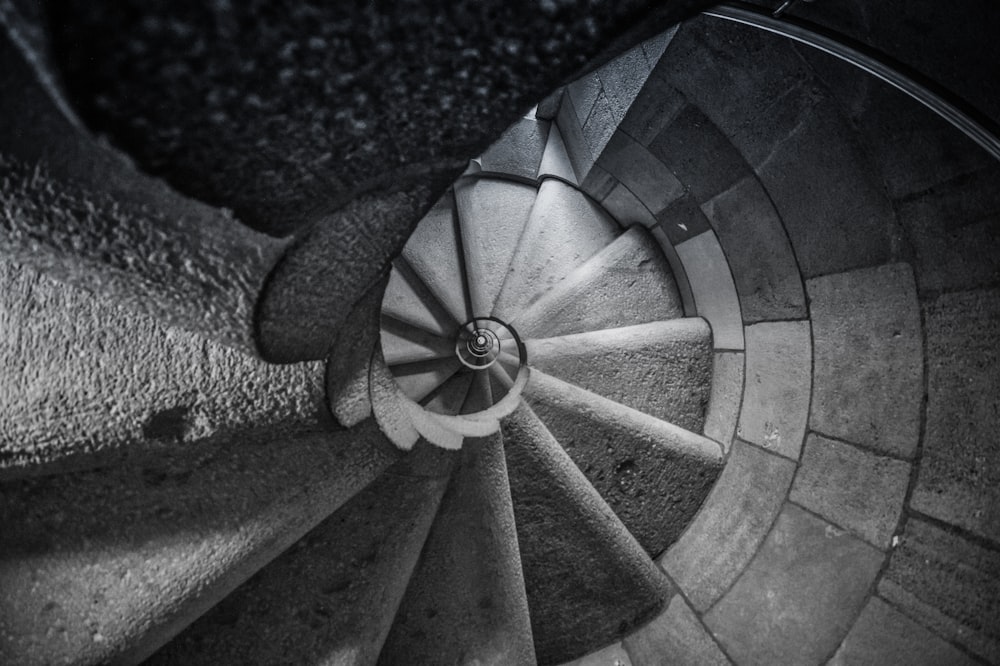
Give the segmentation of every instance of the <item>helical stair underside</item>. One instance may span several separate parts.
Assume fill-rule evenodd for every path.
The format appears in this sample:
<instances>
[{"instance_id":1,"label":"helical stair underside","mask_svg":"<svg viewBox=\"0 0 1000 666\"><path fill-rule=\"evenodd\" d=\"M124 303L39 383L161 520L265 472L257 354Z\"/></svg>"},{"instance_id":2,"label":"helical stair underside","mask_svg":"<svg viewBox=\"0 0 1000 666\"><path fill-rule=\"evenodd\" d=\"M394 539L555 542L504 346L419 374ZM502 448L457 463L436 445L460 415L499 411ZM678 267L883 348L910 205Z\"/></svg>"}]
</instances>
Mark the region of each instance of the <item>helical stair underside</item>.
<instances>
[{"instance_id":1,"label":"helical stair underside","mask_svg":"<svg viewBox=\"0 0 1000 666\"><path fill-rule=\"evenodd\" d=\"M719 17L692 18L560 90L507 130L422 218L386 273L355 306L324 361L274 365L45 275L21 260L0 262L0 453L0 664L552 664L640 666L663 664L1000 664L1000 409L1000 170L994 157L914 100L827 54ZM0 156L4 209L34 215L11 194L46 174Z\"/></svg>"}]
</instances>

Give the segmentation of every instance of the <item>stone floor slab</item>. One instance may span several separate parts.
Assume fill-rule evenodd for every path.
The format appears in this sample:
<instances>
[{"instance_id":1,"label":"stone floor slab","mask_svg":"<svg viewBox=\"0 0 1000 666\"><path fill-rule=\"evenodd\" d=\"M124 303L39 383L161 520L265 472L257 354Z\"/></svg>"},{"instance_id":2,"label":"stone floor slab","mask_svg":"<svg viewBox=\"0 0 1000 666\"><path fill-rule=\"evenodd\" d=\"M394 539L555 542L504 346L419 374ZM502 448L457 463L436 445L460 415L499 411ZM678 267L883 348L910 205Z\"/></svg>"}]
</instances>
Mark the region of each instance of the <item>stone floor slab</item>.
<instances>
[{"instance_id":1,"label":"stone floor slab","mask_svg":"<svg viewBox=\"0 0 1000 666\"><path fill-rule=\"evenodd\" d=\"M727 464L699 513L678 542L660 558L660 563L683 590L696 609L702 612L710 607L729 587L748 563L765 537L779 511L795 470L793 462L737 440L734 444Z\"/></svg>"},{"instance_id":2,"label":"stone floor slab","mask_svg":"<svg viewBox=\"0 0 1000 666\"><path fill-rule=\"evenodd\" d=\"M656 214L657 219L672 243L678 244L711 229L709 222L697 201L688 193L686 193Z\"/></svg>"},{"instance_id":3,"label":"stone floor slab","mask_svg":"<svg viewBox=\"0 0 1000 666\"><path fill-rule=\"evenodd\" d=\"M631 226L635 224L640 224L649 229L657 224L657 219L634 193L623 183L617 183L602 201L603 205L622 226Z\"/></svg>"},{"instance_id":4,"label":"stone floor slab","mask_svg":"<svg viewBox=\"0 0 1000 666\"><path fill-rule=\"evenodd\" d=\"M975 662L956 648L899 612L878 597L872 597L833 658L828 662L828 666L886 666L894 664L910 666L972 666Z\"/></svg>"},{"instance_id":5,"label":"stone floor slab","mask_svg":"<svg viewBox=\"0 0 1000 666\"><path fill-rule=\"evenodd\" d=\"M921 465L912 500L913 507L927 514L1000 542L1000 442L996 434L1000 429L1000 349L996 346L1000 335L1000 289L944 294L927 305L924 312L927 343L928 388L926 424Z\"/></svg>"},{"instance_id":6,"label":"stone floor slab","mask_svg":"<svg viewBox=\"0 0 1000 666\"><path fill-rule=\"evenodd\" d=\"M665 612L644 627L622 641L634 666L727 666L730 662L715 642L692 610L680 595L675 595Z\"/></svg>"},{"instance_id":7,"label":"stone floor slab","mask_svg":"<svg viewBox=\"0 0 1000 666\"><path fill-rule=\"evenodd\" d=\"M748 176L702 205L702 209L713 227L728 258L740 299L744 321L751 322L804 318L807 314L803 289L796 261L783 226L767 194L754 176Z\"/></svg>"},{"instance_id":8,"label":"stone floor slab","mask_svg":"<svg viewBox=\"0 0 1000 666\"><path fill-rule=\"evenodd\" d=\"M739 664L798 665L819 663L841 643L862 606L883 559L879 551L798 507L786 503L771 533L745 572L726 596L705 615L705 623L729 655Z\"/></svg>"},{"instance_id":9,"label":"stone floor slab","mask_svg":"<svg viewBox=\"0 0 1000 666\"><path fill-rule=\"evenodd\" d=\"M678 245L675 249L688 279L698 315L708 320L712 327L714 349L743 350L744 342L741 309L729 265L714 233L706 232Z\"/></svg>"},{"instance_id":10,"label":"stone floor slab","mask_svg":"<svg viewBox=\"0 0 1000 666\"><path fill-rule=\"evenodd\" d=\"M810 415L810 426L823 433L873 448L887 454L907 458L913 455L918 441L923 384L923 357L920 316L913 273L908 264L893 264L810 279L806 284L811 306L814 346L814 395Z\"/></svg>"},{"instance_id":11,"label":"stone floor slab","mask_svg":"<svg viewBox=\"0 0 1000 666\"><path fill-rule=\"evenodd\" d=\"M744 368L745 354L738 352L715 352L713 360L713 369L710 398L704 428L705 435L720 443L725 451L729 450L734 436L742 399L744 379Z\"/></svg>"},{"instance_id":12,"label":"stone floor slab","mask_svg":"<svg viewBox=\"0 0 1000 666\"><path fill-rule=\"evenodd\" d=\"M746 328L746 378L743 404L736 436L791 458L798 459L804 437L810 397L811 373L811 356L810 325L808 321L757 323Z\"/></svg>"},{"instance_id":13,"label":"stone floor slab","mask_svg":"<svg viewBox=\"0 0 1000 666\"><path fill-rule=\"evenodd\" d=\"M888 547L900 516L910 475L910 463L882 456L841 442L810 433L790 495L791 500L843 527L883 550Z\"/></svg>"},{"instance_id":14,"label":"stone floor slab","mask_svg":"<svg viewBox=\"0 0 1000 666\"><path fill-rule=\"evenodd\" d=\"M652 213L657 213L684 194L684 187L667 167L643 146L621 130L615 132L599 159L598 164L611 174L616 176L643 204Z\"/></svg>"}]
</instances>

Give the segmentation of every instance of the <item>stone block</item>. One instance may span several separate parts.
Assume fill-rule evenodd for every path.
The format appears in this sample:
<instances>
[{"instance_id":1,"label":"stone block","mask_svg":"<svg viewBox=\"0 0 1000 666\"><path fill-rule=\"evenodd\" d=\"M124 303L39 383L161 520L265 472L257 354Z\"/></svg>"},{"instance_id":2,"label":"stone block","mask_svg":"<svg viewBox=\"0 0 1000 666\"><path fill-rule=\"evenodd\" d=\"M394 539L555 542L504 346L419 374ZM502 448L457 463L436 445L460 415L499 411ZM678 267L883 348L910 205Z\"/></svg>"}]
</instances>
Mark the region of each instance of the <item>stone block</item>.
<instances>
[{"instance_id":1,"label":"stone block","mask_svg":"<svg viewBox=\"0 0 1000 666\"><path fill-rule=\"evenodd\" d=\"M683 186L664 164L633 138L621 131L615 131L600 157L597 163L609 173L613 175L633 193L651 213L656 214L684 194Z\"/></svg>"},{"instance_id":2,"label":"stone block","mask_svg":"<svg viewBox=\"0 0 1000 666\"><path fill-rule=\"evenodd\" d=\"M652 235L656 240L661 249L671 269L683 307L684 316L697 316L697 309L686 270L675 248L660 225L658 225L650 230ZM742 332L740 332L740 341L742 344ZM735 298L735 288L733 288L733 295ZM713 340L716 335L713 331ZM715 342L716 348L719 343Z\"/></svg>"},{"instance_id":3,"label":"stone block","mask_svg":"<svg viewBox=\"0 0 1000 666\"><path fill-rule=\"evenodd\" d=\"M704 431L706 436L718 441L727 452L733 439L742 399L744 379L744 354L739 352L715 352L714 357L710 399L706 415Z\"/></svg>"},{"instance_id":4,"label":"stone block","mask_svg":"<svg viewBox=\"0 0 1000 666\"><path fill-rule=\"evenodd\" d=\"M549 135L538 171L538 178L555 177L575 185L578 183L565 143L557 126L553 124L550 128Z\"/></svg>"},{"instance_id":5,"label":"stone block","mask_svg":"<svg viewBox=\"0 0 1000 666\"><path fill-rule=\"evenodd\" d=\"M532 180L536 178L548 138L550 126L549 121L522 118L509 127L482 155L480 160L483 171L516 176Z\"/></svg>"},{"instance_id":6,"label":"stone block","mask_svg":"<svg viewBox=\"0 0 1000 666\"><path fill-rule=\"evenodd\" d=\"M572 109L578 125L582 127L590 116L601 90L601 80L595 73L591 73L578 79L566 87L566 93L572 105Z\"/></svg>"},{"instance_id":7,"label":"stone block","mask_svg":"<svg viewBox=\"0 0 1000 666\"><path fill-rule=\"evenodd\" d=\"M911 503L916 510L1000 542L1000 440L996 437L1000 428L1000 364L1000 289L943 294L925 306L924 317L926 329L928 388L925 431L921 465Z\"/></svg>"},{"instance_id":8,"label":"stone block","mask_svg":"<svg viewBox=\"0 0 1000 666\"><path fill-rule=\"evenodd\" d=\"M739 295L744 321L751 322L803 318L807 316L802 282L787 235L767 194L754 177L748 176L702 205L702 210L714 229L727 256Z\"/></svg>"},{"instance_id":9,"label":"stone block","mask_svg":"<svg viewBox=\"0 0 1000 666\"><path fill-rule=\"evenodd\" d=\"M912 272L908 264L893 264L875 268L863 269L811 279L806 284L811 306L814 348L814 395L810 415L810 427L820 432L872 448L882 453L907 458L913 456L919 436L921 403L923 395L923 356L919 307Z\"/></svg>"},{"instance_id":10,"label":"stone block","mask_svg":"<svg viewBox=\"0 0 1000 666\"><path fill-rule=\"evenodd\" d=\"M857 141L856 132L838 115L834 105L815 105L804 114L800 121L756 170L759 180L767 191L787 230L803 275L809 277L884 263L890 259L890 235L895 229L895 215L880 178Z\"/></svg>"},{"instance_id":11,"label":"stone block","mask_svg":"<svg viewBox=\"0 0 1000 666\"><path fill-rule=\"evenodd\" d=\"M634 666L726 666L730 663L692 610L680 595L675 595L665 612L644 627L622 641Z\"/></svg>"},{"instance_id":12,"label":"stone block","mask_svg":"<svg viewBox=\"0 0 1000 666\"><path fill-rule=\"evenodd\" d=\"M963 645L993 664L1000 660L1000 556L994 548L916 518L909 518L900 542L894 550L879 587L879 593L902 612L948 639Z\"/></svg>"},{"instance_id":13,"label":"stone block","mask_svg":"<svg viewBox=\"0 0 1000 666\"><path fill-rule=\"evenodd\" d=\"M888 547L901 513L910 474L910 467L908 463L883 456L847 444L810 433L790 495L791 500L843 527L883 550Z\"/></svg>"},{"instance_id":14,"label":"stone block","mask_svg":"<svg viewBox=\"0 0 1000 666\"><path fill-rule=\"evenodd\" d=\"M707 201L749 174L750 170L743 158L730 142L697 107L689 105L682 109L672 123L664 128L657 137L650 142L649 151L668 167L700 203Z\"/></svg>"},{"instance_id":15,"label":"stone block","mask_svg":"<svg viewBox=\"0 0 1000 666\"><path fill-rule=\"evenodd\" d=\"M648 77L652 69L641 45L631 49L597 70L597 74L601 82L604 94L607 96L616 125L620 124Z\"/></svg>"},{"instance_id":16,"label":"stone block","mask_svg":"<svg viewBox=\"0 0 1000 666\"><path fill-rule=\"evenodd\" d=\"M753 556L764 539L780 509L795 470L793 462L737 440L733 445L728 462L702 509L678 542L660 558L660 564L677 583L697 610L705 611L727 590Z\"/></svg>"},{"instance_id":17,"label":"stone block","mask_svg":"<svg viewBox=\"0 0 1000 666\"><path fill-rule=\"evenodd\" d=\"M832 659L828 662L829 666L882 666L888 664L905 664L909 666L972 666L975 662L956 648L899 612L878 597L872 597Z\"/></svg>"},{"instance_id":18,"label":"stone block","mask_svg":"<svg viewBox=\"0 0 1000 666\"><path fill-rule=\"evenodd\" d=\"M602 201L603 205L607 211L611 213L620 224L627 227L637 223L649 229L657 224L657 220L641 201L627 186L619 182Z\"/></svg>"},{"instance_id":19,"label":"stone block","mask_svg":"<svg viewBox=\"0 0 1000 666\"><path fill-rule=\"evenodd\" d=\"M713 334L714 349L741 350L745 347L740 305L728 263L714 233L709 231L677 245L675 249L689 283L697 314L710 322ZM675 276L680 272L675 269Z\"/></svg>"},{"instance_id":20,"label":"stone block","mask_svg":"<svg viewBox=\"0 0 1000 666\"><path fill-rule=\"evenodd\" d=\"M670 240L674 244L679 244L712 228L700 206L690 193L686 193L656 214L656 218Z\"/></svg>"},{"instance_id":21,"label":"stone block","mask_svg":"<svg viewBox=\"0 0 1000 666\"><path fill-rule=\"evenodd\" d=\"M846 635L862 606L883 559L879 551L798 507L786 504L764 544L730 591L705 616L705 623L729 655L740 664L798 665L819 663L836 649Z\"/></svg>"},{"instance_id":22,"label":"stone block","mask_svg":"<svg viewBox=\"0 0 1000 666\"><path fill-rule=\"evenodd\" d=\"M628 111L618 130L626 133L642 145L647 146L676 116L687 103L686 98L675 89L655 70L652 74Z\"/></svg>"},{"instance_id":23,"label":"stone block","mask_svg":"<svg viewBox=\"0 0 1000 666\"><path fill-rule=\"evenodd\" d=\"M607 95L602 91L598 96L592 112L583 126L583 136L593 155L597 157L601 154L617 127L617 121L614 116L614 109Z\"/></svg>"},{"instance_id":24,"label":"stone block","mask_svg":"<svg viewBox=\"0 0 1000 666\"><path fill-rule=\"evenodd\" d=\"M793 459L798 458L805 433L810 397L812 355L809 321L759 323L746 327L746 375L743 405L736 436Z\"/></svg>"},{"instance_id":25,"label":"stone block","mask_svg":"<svg viewBox=\"0 0 1000 666\"><path fill-rule=\"evenodd\" d=\"M560 131L572 166L578 182L584 182L595 162L595 158L583 133L583 122L579 120L571 95L565 94L559 109L556 125Z\"/></svg>"}]
</instances>

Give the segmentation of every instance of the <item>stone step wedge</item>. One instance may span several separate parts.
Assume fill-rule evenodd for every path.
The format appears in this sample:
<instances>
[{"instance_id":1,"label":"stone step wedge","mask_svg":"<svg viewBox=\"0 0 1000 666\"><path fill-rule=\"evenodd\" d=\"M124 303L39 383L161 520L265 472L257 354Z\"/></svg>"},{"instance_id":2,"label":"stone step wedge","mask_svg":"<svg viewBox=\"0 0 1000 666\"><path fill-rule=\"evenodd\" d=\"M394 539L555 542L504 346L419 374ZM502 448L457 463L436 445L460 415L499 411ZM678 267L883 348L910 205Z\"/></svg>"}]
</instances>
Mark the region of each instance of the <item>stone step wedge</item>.
<instances>
[{"instance_id":1,"label":"stone step wedge","mask_svg":"<svg viewBox=\"0 0 1000 666\"><path fill-rule=\"evenodd\" d=\"M218 445L167 447L154 456L138 456L112 468L9 482L0 496L0 627L0 660L8 664L59 663L139 663L361 491L400 456L370 420L357 427L343 432L262 430L246 432L241 438Z\"/></svg>"},{"instance_id":2,"label":"stone step wedge","mask_svg":"<svg viewBox=\"0 0 1000 666\"><path fill-rule=\"evenodd\" d=\"M528 220L535 200L536 190L534 186L496 178L466 178L455 184L456 202L464 252L465 266L473 312L476 317L488 316L492 311L523 229Z\"/></svg>"},{"instance_id":3,"label":"stone step wedge","mask_svg":"<svg viewBox=\"0 0 1000 666\"><path fill-rule=\"evenodd\" d=\"M702 318L686 318L544 339L530 339L525 343L531 367L665 421L694 432L701 432L710 395L712 364L711 329Z\"/></svg>"},{"instance_id":4,"label":"stone step wedge","mask_svg":"<svg viewBox=\"0 0 1000 666\"><path fill-rule=\"evenodd\" d=\"M402 255L413 270L453 318L460 324L473 318L466 281L462 241L455 205L453 190L449 190L418 224L403 249Z\"/></svg>"},{"instance_id":5,"label":"stone step wedge","mask_svg":"<svg viewBox=\"0 0 1000 666\"><path fill-rule=\"evenodd\" d=\"M650 555L657 556L676 540L697 511L724 465L721 447L709 439L533 369L524 395L531 407L627 528Z\"/></svg>"},{"instance_id":6,"label":"stone step wedge","mask_svg":"<svg viewBox=\"0 0 1000 666\"><path fill-rule=\"evenodd\" d=\"M470 439L462 448L460 465L453 476L378 662L386 666L401 664L535 664L535 657L513 510L501 435L497 433L486 438ZM488 406L488 401L468 405L476 411ZM485 401L489 395L472 393L473 400Z\"/></svg>"},{"instance_id":7,"label":"stone step wedge","mask_svg":"<svg viewBox=\"0 0 1000 666\"><path fill-rule=\"evenodd\" d=\"M554 664L575 658L620 639L622 635L658 614L673 591L668 579L643 550L531 409L524 404L503 420L503 434L532 627L537 658L541 664Z\"/></svg>"},{"instance_id":8,"label":"stone step wedge","mask_svg":"<svg viewBox=\"0 0 1000 666\"><path fill-rule=\"evenodd\" d=\"M380 477L156 653L147 663L158 666L236 664L267 666L280 663L331 663L346 666L363 666L376 662L435 516L457 456L424 444L386 470Z\"/></svg>"},{"instance_id":9,"label":"stone step wedge","mask_svg":"<svg viewBox=\"0 0 1000 666\"><path fill-rule=\"evenodd\" d=\"M540 185L534 205L507 271L492 314L504 320L509 320L589 258L612 242L621 233L617 223L597 204L579 190L557 179L544 179Z\"/></svg>"},{"instance_id":10,"label":"stone step wedge","mask_svg":"<svg viewBox=\"0 0 1000 666\"><path fill-rule=\"evenodd\" d=\"M510 322L523 338L550 337L666 320L683 316L683 308L675 280L659 246L646 229L635 225L580 266L523 311L517 313Z\"/></svg>"},{"instance_id":11,"label":"stone step wedge","mask_svg":"<svg viewBox=\"0 0 1000 666\"><path fill-rule=\"evenodd\" d=\"M420 329L434 335L446 337L452 335L461 322L456 321L436 298L404 259L398 257L393 263L393 268L382 301L382 316L391 318Z\"/></svg>"},{"instance_id":12,"label":"stone step wedge","mask_svg":"<svg viewBox=\"0 0 1000 666\"><path fill-rule=\"evenodd\" d=\"M381 323L381 343L386 363L391 366L414 362L438 360L455 357L454 343L446 338L430 334L426 331L387 316Z\"/></svg>"}]
</instances>

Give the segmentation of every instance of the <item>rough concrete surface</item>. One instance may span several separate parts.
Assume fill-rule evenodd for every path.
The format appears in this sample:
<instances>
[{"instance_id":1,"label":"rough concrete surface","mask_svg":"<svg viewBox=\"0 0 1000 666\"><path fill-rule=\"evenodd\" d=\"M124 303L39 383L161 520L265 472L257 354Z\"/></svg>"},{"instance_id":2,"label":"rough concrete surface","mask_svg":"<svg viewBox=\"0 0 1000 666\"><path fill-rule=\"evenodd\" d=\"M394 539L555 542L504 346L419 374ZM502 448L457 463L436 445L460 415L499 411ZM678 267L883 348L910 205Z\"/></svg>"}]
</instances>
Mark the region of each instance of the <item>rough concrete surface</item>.
<instances>
[{"instance_id":1,"label":"rough concrete surface","mask_svg":"<svg viewBox=\"0 0 1000 666\"><path fill-rule=\"evenodd\" d=\"M722 467L721 447L712 441L536 371L524 391L529 404L628 529L651 555L656 556L675 541L696 513Z\"/></svg>"},{"instance_id":2,"label":"rough concrete surface","mask_svg":"<svg viewBox=\"0 0 1000 666\"><path fill-rule=\"evenodd\" d=\"M551 123L530 118L523 118L513 123L482 155L480 161L484 173L498 173L533 180L539 175L539 169L546 147Z\"/></svg>"},{"instance_id":3,"label":"rough concrete surface","mask_svg":"<svg viewBox=\"0 0 1000 666\"><path fill-rule=\"evenodd\" d=\"M137 664L338 508L385 469L397 456L372 421L338 435L307 429L260 429L224 444L201 447L196 453L185 446L171 446L152 457L136 458L114 468L5 483L0 491L0 589L0 662L13 664L117 661Z\"/></svg>"},{"instance_id":4,"label":"rough concrete surface","mask_svg":"<svg viewBox=\"0 0 1000 666\"><path fill-rule=\"evenodd\" d=\"M910 477L910 464L861 449L848 444L810 433L807 438L799 469L789 497L793 501L837 524L883 550L889 547L903 508L903 504Z\"/></svg>"},{"instance_id":5,"label":"rough concrete surface","mask_svg":"<svg viewBox=\"0 0 1000 666\"><path fill-rule=\"evenodd\" d=\"M683 306L672 272L655 240L641 226L631 228L573 272L510 322L524 339L560 336L668 320L683 316Z\"/></svg>"},{"instance_id":6,"label":"rough concrete surface","mask_svg":"<svg viewBox=\"0 0 1000 666\"><path fill-rule=\"evenodd\" d=\"M754 324L746 328L746 376L743 406L737 430L737 436L793 459L798 459L804 438L810 398L812 360L809 321L804 321Z\"/></svg>"},{"instance_id":7,"label":"rough concrete surface","mask_svg":"<svg viewBox=\"0 0 1000 666\"><path fill-rule=\"evenodd\" d=\"M747 569L729 592L705 616L705 623L730 656L739 663L799 665L818 662L836 649L856 618L882 562L882 553L844 532L792 505L786 504L767 539Z\"/></svg>"},{"instance_id":8,"label":"rough concrete surface","mask_svg":"<svg viewBox=\"0 0 1000 666\"><path fill-rule=\"evenodd\" d=\"M876 268L858 270L808 280L806 285L810 300L814 348L814 395L810 413L810 426L820 432L872 448L882 453L904 458L911 458L918 443L923 382L923 355L920 314L912 270L908 264L893 264Z\"/></svg>"},{"instance_id":9,"label":"rough concrete surface","mask_svg":"<svg viewBox=\"0 0 1000 666\"><path fill-rule=\"evenodd\" d=\"M795 470L791 461L737 440L733 444L726 466L697 516L682 536L659 560L661 565L679 585L697 610L703 612L715 603L743 570L763 541L781 507Z\"/></svg>"},{"instance_id":10,"label":"rough concrete surface","mask_svg":"<svg viewBox=\"0 0 1000 666\"><path fill-rule=\"evenodd\" d=\"M928 385L926 427L921 465L911 504L922 512L1000 542L1000 465L995 464L1000 452L1000 442L996 435L1000 427L1000 373L996 370L1000 365L1000 290L992 289L945 294L927 304L923 312L926 324Z\"/></svg>"},{"instance_id":11,"label":"rough concrete surface","mask_svg":"<svg viewBox=\"0 0 1000 666\"><path fill-rule=\"evenodd\" d=\"M58 282L11 263L0 263L0 442L0 479L107 464L126 455L182 443L197 448L199 442L215 438L225 440L251 428L278 426L289 427L327 422L322 367L316 363L281 366L269 365L236 350L162 324L146 315L136 314L79 289Z\"/></svg>"},{"instance_id":12,"label":"rough concrete surface","mask_svg":"<svg viewBox=\"0 0 1000 666\"><path fill-rule=\"evenodd\" d=\"M668 581L528 406L522 406L503 421L503 434L527 596L531 617L536 656L540 664L556 664L612 643L659 613L673 589Z\"/></svg>"},{"instance_id":13,"label":"rough concrete surface","mask_svg":"<svg viewBox=\"0 0 1000 666\"><path fill-rule=\"evenodd\" d=\"M701 433L709 398L712 364L710 330L703 319L685 318L628 327L542 339L530 339L525 343L529 366L644 413L690 431Z\"/></svg>"},{"instance_id":14,"label":"rough concrete surface","mask_svg":"<svg viewBox=\"0 0 1000 666\"><path fill-rule=\"evenodd\" d=\"M410 453L246 582L146 662L150 664L254 664L258 665L324 663L362 666L375 662L413 571L447 483L455 456L431 447Z\"/></svg>"},{"instance_id":15,"label":"rough concrete surface","mask_svg":"<svg viewBox=\"0 0 1000 666\"><path fill-rule=\"evenodd\" d=\"M377 663L388 665L411 663L512 663L530 665L535 663L529 615L501 435L466 442L419 561Z\"/></svg>"}]
</instances>

